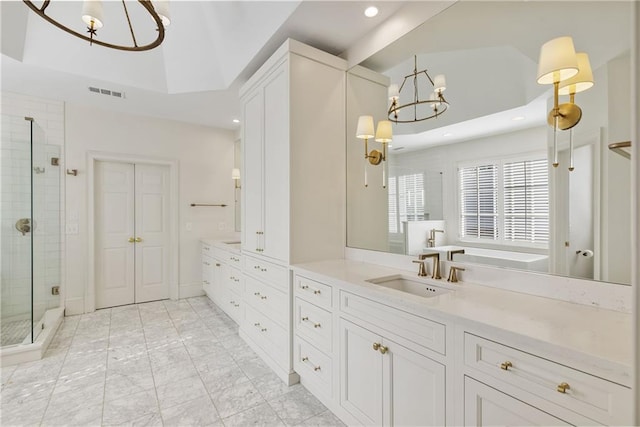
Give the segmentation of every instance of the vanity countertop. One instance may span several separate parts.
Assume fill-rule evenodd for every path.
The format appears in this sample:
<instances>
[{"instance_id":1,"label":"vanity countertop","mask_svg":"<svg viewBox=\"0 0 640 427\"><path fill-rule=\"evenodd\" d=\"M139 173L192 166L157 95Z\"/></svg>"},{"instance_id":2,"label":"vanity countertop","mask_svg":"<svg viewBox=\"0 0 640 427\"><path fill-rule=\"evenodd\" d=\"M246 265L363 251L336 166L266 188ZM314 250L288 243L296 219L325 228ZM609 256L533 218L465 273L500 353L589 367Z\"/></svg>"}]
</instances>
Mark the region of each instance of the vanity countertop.
<instances>
[{"instance_id":1,"label":"vanity countertop","mask_svg":"<svg viewBox=\"0 0 640 427\"><path fill-rule=\"evenodd\" d=\"M239 239L235 240L231 238L229 239L201 239L202 242L221 249L231 251L240 254L241 244Z\"/></svg>"},{"instance_id":2,"label":"vanity countertop","mask_svg":"<svg viewBox=\"0 0 640 427\"><path fill-rule=\"evenodd\" d=\"M413 295L381 286L365 281L372 278L400 274L407 276L416 276L416 271L407 271L356 261L340 259L293 265L295 272L315 280L336 284L351 292L378 299L385 304L400 307L417 314L432 315L470 325L478 325L500 330L515 338L520 337L536 340L536 346L560 355L571 355L573 360L580 360L585 367L592 367L607 378L624 385L631 386L631 367L633 363L632 344L632 318L631 314L552 299L463 282L448 284L446 279L438 280L428 279L435 285L456 287L450 292L427 298Z\"/></svg>"}]
</instances>

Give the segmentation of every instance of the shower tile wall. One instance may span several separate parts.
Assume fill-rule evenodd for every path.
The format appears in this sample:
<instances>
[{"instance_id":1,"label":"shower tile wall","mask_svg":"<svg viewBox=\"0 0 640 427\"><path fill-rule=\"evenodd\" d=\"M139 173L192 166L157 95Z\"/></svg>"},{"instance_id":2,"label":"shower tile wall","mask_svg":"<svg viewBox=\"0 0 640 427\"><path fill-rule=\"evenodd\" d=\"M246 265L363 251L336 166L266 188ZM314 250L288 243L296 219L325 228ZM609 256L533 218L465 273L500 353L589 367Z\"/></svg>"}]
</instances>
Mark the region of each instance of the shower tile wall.
<instances>
[{"instance_id":1,"label":"shower tile wall","mask_svg":"<svg viewBox=\"0 0 640 427\"><path fill-rule=\"evenodd\" d=\"M63 194L61 186L64 176L64 103L1 91L1 106L3 115L0 186L1 196L1 221L0 234L2 243L1 276L2 301L0 306L3 322L9 319L18 320L30 306L30 235L22 236L15 228L15 221L22 217L29 217L30 200L29 127L25 116L33 117L36 124L34 134L36 145L34 149L34 166L44 167L45 173L34 174L34 200L36 212L36 229L34 237L34 255L35 259L34 280L38 287L34 293L34 319L38 320L47 308L59 307L61 297L51 295L51 286L59 285L62 277L61 263L64 241L64 235L60 232ZM51 166L50 157L60 157L60 166ZM5 127L6 116L11 116L11 123Z\"/></svg>"}]
</instances>

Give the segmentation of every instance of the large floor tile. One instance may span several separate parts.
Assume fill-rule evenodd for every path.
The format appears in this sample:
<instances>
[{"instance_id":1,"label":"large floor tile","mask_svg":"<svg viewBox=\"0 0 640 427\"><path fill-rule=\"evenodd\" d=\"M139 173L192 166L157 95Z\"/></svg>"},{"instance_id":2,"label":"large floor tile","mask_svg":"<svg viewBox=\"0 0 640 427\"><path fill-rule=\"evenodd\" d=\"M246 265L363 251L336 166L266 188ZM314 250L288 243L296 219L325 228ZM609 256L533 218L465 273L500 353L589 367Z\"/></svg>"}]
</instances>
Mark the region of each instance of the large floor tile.
<instances>
[{"instance_id":1,"label":"large floor tile","mask_svg":"<svg viewBox=\"0 0 640 427\"><path fill-rule=\"evenodd\" d=\"M213 404L208 395L200 398L190 401L165 409L161 410L162 416L165 426L169 427L204 426L223 426L222 422Z\"/></svg>"},{"instance_id":2,"label":"large floor tile","mask_svg":"<svg viewBox=\"0 0 640 427\"><path fill-rule=\"evenodd\" d=\"M239 427L252 426L275 427L286 426L269 405L265 403L245 411L223 419L224 425L227 427Z\"/></svg>"},{"instance_id":3,"label":"large floor tile","mask_svg":"<svg viewBox=\"0 0 640 427\"><path fill-rule=\"evenodd\" d=\"M103 424L108 425L118 425L127 424L146 416L157 414L159 411L155 390L149 390L140 392L135 394L104 402Z\"/></svg>"},{"instance_id":4,"label":"large floor tile","mask_svg":"<svg viewBox=\"0 0 640 427\"><path fill-rule=\"evenodd\" d=\"M269 401L269 404L283 421L288 425L296 425L301 423L310 418L320 414L326 411L326 407L304 388L301 388L297 390L277 398Z\"/></svg>"},{"instance_id":5,"label":"large floor tile","mask_svg":"<svg viewBox=\"0 0 640 427\"><path fill-rule=\"evenodd\" d=\"M178 381L171 382L160 385L156 385L156 391L159 403L161 409L169 408L202 397L207 397L207 393L203 384L198 375Z\"/></svg>"},{"instance_id":6,"label":"large floor tile","mask_svg":"<svg viewBox=\"0 0 640 427\"><path fill-rule=\"evenodd\" d=\"M209 391L213 402L218 411L219 415L223 418L227 417L254 407L266 402L255 387L249 381L226 389L214 389Z\"/></svg>"}]
</instances>

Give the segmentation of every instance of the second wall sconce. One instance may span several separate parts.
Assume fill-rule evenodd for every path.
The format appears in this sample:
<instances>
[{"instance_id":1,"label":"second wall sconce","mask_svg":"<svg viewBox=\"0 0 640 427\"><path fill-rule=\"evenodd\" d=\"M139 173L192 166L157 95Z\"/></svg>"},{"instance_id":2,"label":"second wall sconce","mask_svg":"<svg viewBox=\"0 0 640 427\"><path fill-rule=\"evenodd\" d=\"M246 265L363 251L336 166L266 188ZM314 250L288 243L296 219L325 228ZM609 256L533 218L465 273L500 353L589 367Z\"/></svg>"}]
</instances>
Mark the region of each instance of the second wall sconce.
<instances>
[{"instance_id":1,"label":"second wall sconce","mask_svg":"<svg viewBox=\"0 0 640 427\"><path fill-rule=\"evenodd\" d=\"M553 127L553 167L558 167L557 130L570 130L580 122L582 115L582 110L574 102L575 93L583 91L593 86L593 76L587 53L580 53L576 54L572 38L568 36L562 36L551 40L542 45L539 59L537 83L542 84L553 84L554 105L548 116L549 125ZM573 145L572 132L570 132L570 161L569 170L573 171ZM570 95L570 102L559 104L559 95Z\"/></svg>"},{"instance_id":2,"label":"second wall sconce","mask_svg":"<svg viewBox=\"0 0 640 427\"><path fill-rule=\"evenodd\" d=\"M365 173L364 175L365 187L368 187L367 167L366 163L376 166L382 163L383 169L382 175L383 179L383 188L386 188L386 167L387 147L392 141L392 129L390 120L383 120L379 121L374 134L374 121L372 116L368 115L359 116L357 125L356 136L359 139L364 139L365 159ZM368 145L368 139L375 137L375 141L382 143L382 151L374 149L369 152Z\"/></svg>"},{"instance_id":3,"label":"second wall sconce","mask_svg":"<svg viewBox=\"0 0 640 427\"><path fill-rule=\"evenodd\" d=\"M234 181L235 187L237 189L241 188L240 181L241 176L240 171L241 170L237 168L233 168L232 171L232 176L231 176Z\"/></svg>"}]
</instances>

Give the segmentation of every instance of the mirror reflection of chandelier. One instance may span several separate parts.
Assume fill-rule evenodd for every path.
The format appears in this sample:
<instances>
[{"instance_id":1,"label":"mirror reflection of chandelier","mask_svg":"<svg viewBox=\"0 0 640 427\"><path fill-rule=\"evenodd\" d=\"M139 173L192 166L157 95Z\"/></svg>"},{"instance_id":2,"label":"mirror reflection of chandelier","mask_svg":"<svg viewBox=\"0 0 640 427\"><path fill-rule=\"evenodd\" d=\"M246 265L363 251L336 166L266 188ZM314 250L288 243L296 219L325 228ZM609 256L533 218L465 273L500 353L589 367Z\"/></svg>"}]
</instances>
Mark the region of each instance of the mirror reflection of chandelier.
<instances>
[{"instance_id":1,"label":"mirror reflection of chandelier","mask_svg":"<svg viewBox=\"0 0 640 427\"><path fill-rule=\"evenodd\" d=\"M391 102L388 112L388 116L389 120L395 123L409 123L422 121L432 118L436 118L448 108L449 104L443 96L446 86L445 76L443 74L437 75L432 79L426 69L418 71L417 64L417 56L414 54L414 68L413 72L405 77L401 85L391 84L388 91L388 95ZM411 102L401 104L401 94L405 87L411 98ZM421 85L429 90L426 92L419 90ZM408 87L412 85L412 90Z\"/></svg>"},{"instance_id":2,"label":"mirror reflection of chandelier","mask_svg":"<svg viewBox=\"0 0 640 427\"><path fill-rule=\"evenodd\" d=\"M155 28L151 28L156 33L155 40L142 45L138 45L126 1L121 2L125 13L119 16L125 17L132 41L131 45L111 43L97 39L97 31L104 26L103 9L102 0L84 0L80 17L85 24L88 36L79 32L64 24L58 19L53 18L53 14L47 14L47 10L51 5L51 0L45 0L39 8L30 0L22 0L26 5L37 14L50 23L66 32L86 41L91 45L95 44L114 49L128 51L144 51L152 49L158 46L163 42L165 34L165 28L170 25L170 18L168 0L136 0L141 5L155 22Z\"/></svg>"}]
</instances>

